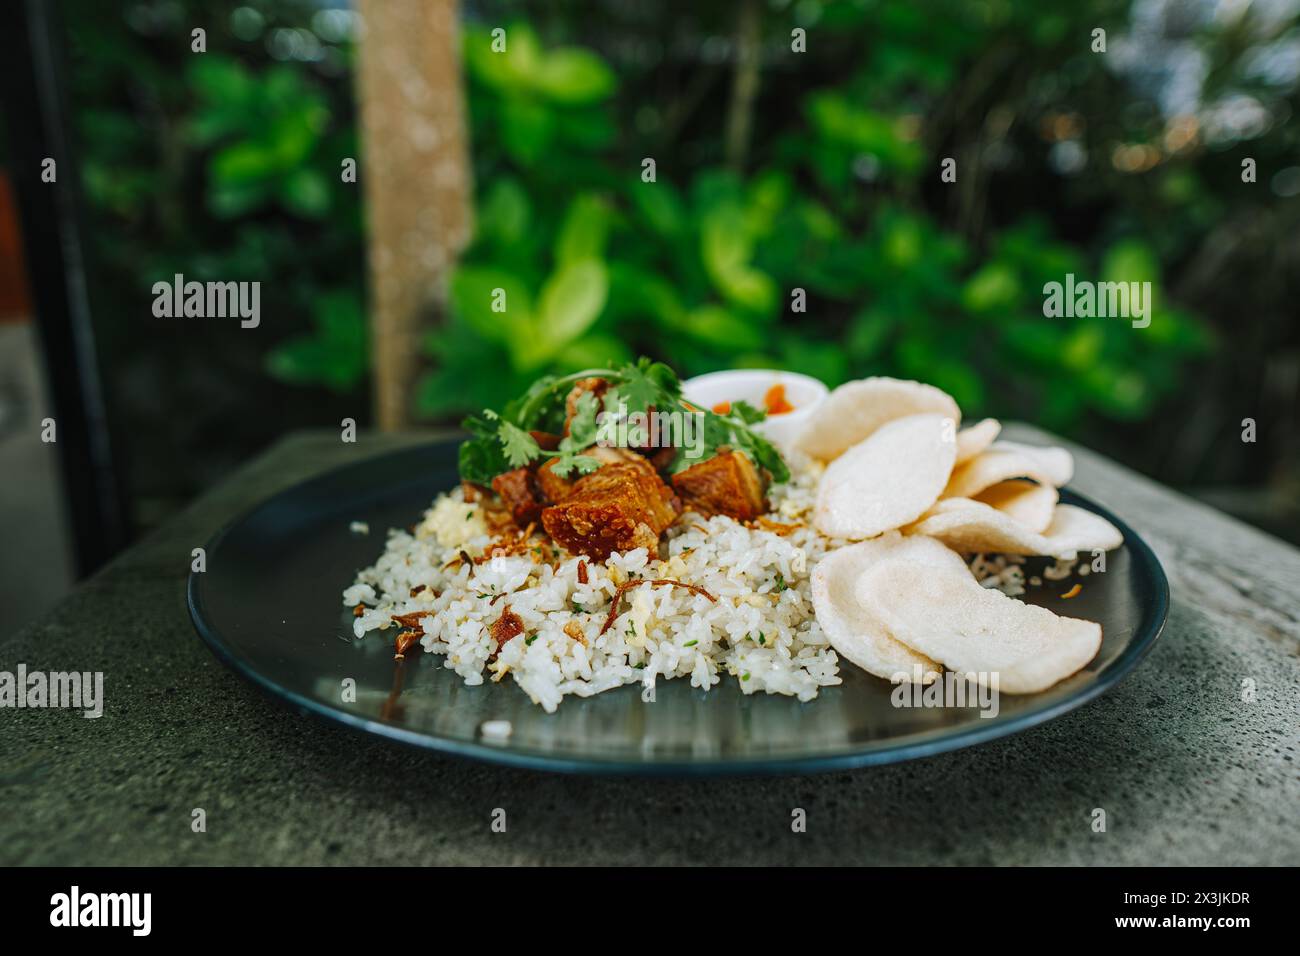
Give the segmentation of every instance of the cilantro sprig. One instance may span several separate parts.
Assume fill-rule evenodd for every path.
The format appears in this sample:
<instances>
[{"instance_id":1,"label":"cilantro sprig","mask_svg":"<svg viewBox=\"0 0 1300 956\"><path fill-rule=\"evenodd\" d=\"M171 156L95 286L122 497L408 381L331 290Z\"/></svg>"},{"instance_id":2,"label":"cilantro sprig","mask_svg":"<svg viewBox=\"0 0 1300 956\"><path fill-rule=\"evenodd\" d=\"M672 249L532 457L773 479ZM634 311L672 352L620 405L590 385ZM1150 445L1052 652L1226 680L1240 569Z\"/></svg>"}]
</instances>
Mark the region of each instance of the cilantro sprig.
<instances>
[{"instance_id":1,"label":"cilantro sprig","mask_svg":"<svg viewBox=\"0 0 1300 956\"><path fill-rule=\"evenodd\" d=\"M540 377L523 395L507 404L500 414L490 410L462 422L470 436L459 450L459 470L463 480L487 486L496 475L548 457L556 460L552 468L560 476L589 473L599 467L599 460L581 453L596 442L609 439L608 425L615 414L686 409L702 414L702 453L689 458L681 448L669 467L674 474L730 448L742 451L778 483L789 480L789 470L775 448L751 427L765 418L765 412L742 401L733 402L726 413L696 408L683 401L680 381L670 366L644 358L615 368L591 369L569 375ZM568 395L578 380L601 377L609 384L602 403L592 391L580 394L568 432L554 451L543 449L530 432L563 433ZM600 410L610 413L602 423L597 421Z\"/></svg>"}]
</instances>

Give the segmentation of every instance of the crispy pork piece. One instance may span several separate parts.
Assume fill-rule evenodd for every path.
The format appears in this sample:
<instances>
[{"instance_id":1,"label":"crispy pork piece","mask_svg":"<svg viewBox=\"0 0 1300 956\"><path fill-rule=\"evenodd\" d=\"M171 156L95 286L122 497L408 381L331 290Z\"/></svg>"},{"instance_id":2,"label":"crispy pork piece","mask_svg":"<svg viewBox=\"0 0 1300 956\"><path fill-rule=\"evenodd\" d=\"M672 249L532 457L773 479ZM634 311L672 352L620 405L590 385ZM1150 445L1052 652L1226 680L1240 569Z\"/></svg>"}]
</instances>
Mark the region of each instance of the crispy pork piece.
<instances>
[{"instance_id":1,"label":"crispy pork piece","mask_svg":"<svg viewBox=\"0 0 1300 956\"><path fill-rule=\"evenodd\" d=\"M543 498L550 503L558 503L568 496L574 483L571 477L562 477L554 473L553 467L556 460L552 459L542 464L538 469L536 475L536 481Z\"/></svg>"},{"instance_id":2,"label":"crispy pork piece","mask_svg":"<svg viewBox=\"0 0 1300 956\"><path fill-rule=\"evenodd\" d=\"M556 462L554 458L540 465L536 474L536 481L543 498L550 503L558 503L565 499L571 491L574 483L571 477L562 477L554 473L553 467Z\"/></svg>"},{"instance_id":3,"label":"crispy pork piece","mask_svg":"<svg viewBox=\"0 0 1300 956\"><path fill-rule=\"evenodd\" d=\"M555 458L547 461L537 469L536 479L539 488L547 503L557 504L567 498L576 482L581 476L574 473L562 477L554 473ZM593 446L582 451L583 455L595 458L604 465L635 461L641 456L624 448Z\"/></svg>"},{"instance_id":4,"label":"crispy pork piece","mask_svg":"<svg viewBox=\"0 0 1300 956\"><path fill-rule=\"evenodd\" d=\"M639 450L658 472L663 472L670 466L676 457L678 449L672 446L650 447Z\"/></svg>"},{"instance_id":5,"label":"crispy pork piece","mask_svg":"<svg viewBox=\"0 0 1300 956\"><path fill-rule=\"evenodd\" d=\"M612 552L644 547L653 551L657 548L660 534L675 520L677 513L673 494L647 461L634 455L632 460L608 464L578 480L562 503L545 508L542 513L542 525L555 542L572 553L603 561Z\"/></svg>"},{"instance_id":6,"label":"crispy pork piece","mask_svg":"<svg viewBox=\"0 0 1300 956\"><path fill-rule=\"evenodd\" d=\"M516 525L522 528L537 521L545 504L533 474L529 468L518 468L499 475L492 479L492 487L501 497L507 506Z\"/></svg>"},{"instance_id":7,"label":"crispy pork piece","mask_svg":"<svg viewBox=\"0 0 1300 956\"><path fill-rule=\"evenodd\" d=\"M551 451L557 449L563 437L563 436L539 430L532 430L528 433L538 444L541 449Z\"/></svg>"},{"instance_id":8,"label":"crispy pork piece","mask_svg":"<svg viewBox=\"0 0 1300 956\"><path fill-rule=\"evenodd\" d=\"M764 496L764 484L754 464L743 452L725 451L671 476L672 486L681 497L685 506L707 516L723 514L741 521L752 520L767 511Z\"/></svg>"},{"instance_id":9,"label":"crispy pork piece","mask_svg":"<svg viewBox=\"0 0 1300 956\"><path fill-rule=\"evenodd\" d=\"M608 381L598 377L591 377L578 380L573 387L566 398L566 415L564 425L564 435L569 435L570 423L577 411L577 403L584 392L593 392L598 402L602 400L609 387Z\"/></svg>"}]
</instances>

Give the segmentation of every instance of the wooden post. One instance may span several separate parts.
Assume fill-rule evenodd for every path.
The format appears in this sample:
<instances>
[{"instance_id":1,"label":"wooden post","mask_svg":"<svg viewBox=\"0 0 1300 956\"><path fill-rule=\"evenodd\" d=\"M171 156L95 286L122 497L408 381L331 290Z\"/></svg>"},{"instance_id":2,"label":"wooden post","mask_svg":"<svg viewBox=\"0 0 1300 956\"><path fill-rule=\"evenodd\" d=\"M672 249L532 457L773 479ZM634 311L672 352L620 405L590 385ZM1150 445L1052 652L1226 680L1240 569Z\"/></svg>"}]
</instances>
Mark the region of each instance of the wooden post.
<instances>
[{"instance_id":1,"label":"wooden post","mask_svg":"<svg viewBox=\"0 0 1300 956\"><path fill-rule=\"evenodd\" d=\"M370 321L375 418L380 430L397 430L410 423L414 381L419 369L421 324L427 314L439 319L445 307L449 274L471 234L472 194L456 0L358 0L365 29L359 52L359 96L362 126L362 154L358 171L364 185L369 229Z\"/></svg>"}]
</instances>

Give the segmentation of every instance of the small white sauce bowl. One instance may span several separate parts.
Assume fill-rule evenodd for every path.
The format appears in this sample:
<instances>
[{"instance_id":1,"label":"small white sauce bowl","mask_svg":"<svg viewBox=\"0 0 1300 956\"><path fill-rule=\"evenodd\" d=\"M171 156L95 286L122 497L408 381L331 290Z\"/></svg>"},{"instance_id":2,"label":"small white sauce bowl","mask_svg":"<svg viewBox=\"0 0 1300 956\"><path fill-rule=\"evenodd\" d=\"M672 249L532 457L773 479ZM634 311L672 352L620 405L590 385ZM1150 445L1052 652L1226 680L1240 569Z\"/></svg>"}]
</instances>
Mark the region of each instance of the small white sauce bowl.
<instances>
[{"instance_id":1,"label":"small white sauce bowl","mask_svg":"<svg viewBox=\"0 0 1300 956\"><path fill-rule=\"evenodd\" d=\"M794 407L794 411L769 417L755 428L777 445L788 446L804 427L811 415L828 394L828 388L822 381L806 375L774 369L732 369L696 376L683 382L683 396L693 404L710 410L721 402L745 401L758 408L764 408L764 395L774 384L784 385L786 401Z\"/></svg>"}]
</instances>

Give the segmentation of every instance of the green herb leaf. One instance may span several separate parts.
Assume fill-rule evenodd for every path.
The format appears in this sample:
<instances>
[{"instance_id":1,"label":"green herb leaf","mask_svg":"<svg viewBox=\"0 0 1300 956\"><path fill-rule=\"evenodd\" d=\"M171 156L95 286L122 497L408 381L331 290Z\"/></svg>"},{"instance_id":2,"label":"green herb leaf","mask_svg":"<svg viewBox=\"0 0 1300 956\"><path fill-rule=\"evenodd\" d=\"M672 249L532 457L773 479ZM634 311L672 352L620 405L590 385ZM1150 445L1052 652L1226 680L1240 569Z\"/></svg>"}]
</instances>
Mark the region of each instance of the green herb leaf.
<instances>
[{"instance_id":1,"label":"green herb leaf","mask_svg":"<svg viewBox=\"0 0 1300 956\"><path fill-rule=\"evenodd\" d=\"M560 477L566 477L575 471L579 474L588 474L598 469L602 465L599 460L591 456L564 453L558 456L551 470Z\"/></svg>"},{"instance_id":2,"label":"green herb leaf","mask_svg":"<svg viewBox=\"0 0 1300 956\"><path fill-rule=\"evenodd\" d=\"M458 454L458 467L462 480L486 486L497 475L509 469L504 453L498 441L495 422L471 416L462 421L462 426L474 436L461 444Z\"/></svg>"},{"instance_id":3,"label":"green herb leaf","mask_svg":"<svg viewBox=\"0 0 1300 956\"><path fill-rule=\"evenodd\" d=\"M487 416L497 422L497 436L506 460L512 468L524 467L533 460L541 456L542 452L537 442L527 431L512 423L501 418L495 412L487 411Z\"/></svg>"},{"instance_id":4,"label":"green herb leaf","mask_svg":"<svg viewBox=\"0 0 1300 956\"><path fill-rule=\"evenodd\" d=\"M548 376L538 379L523 396L507 405L502 415L486 411L483 418L466 418L465 427L475 436L462 445L460 454L462 479L486 485L498 474L548 456L556 459L553 469L557 475L588 474L601 466L597 459L580 453L594 444L614 444L618 435L619 415L678 410L682 405L681 385L673 369L644 357L613 369L589 369L560 377ZM702 455L688 459L680 448L669 470L675 473L727 450L740 450L778 483L789 480L789 469L773 445L750 427L766 418L764 410L737 400L724 415L705 409L700 411L704 418ZM566 435L556 451L543 451L529 433L530 429L558 433L564 429L567 396L577 380L597 376L610 384L601 403L591 392L580 395ZM596 417L602 406L607 414L598 422ZM629 444L636 444L634 436L629 436Z\"/></svg>"},{"instance_id":5,"label":"green herb leaf","mask_svg":"<svg viewBox=\"0 0 1300 956\"><path fill-rule=\"evenodd\" d=\"M680 382L673 370L663 363L653 362L643 356L634 364L630 364L619 370L621 381L621 394L628 406L628 412L645 411L653 406L669 410L675 408L681 396Z\"/></svg>"}]
</instances>

